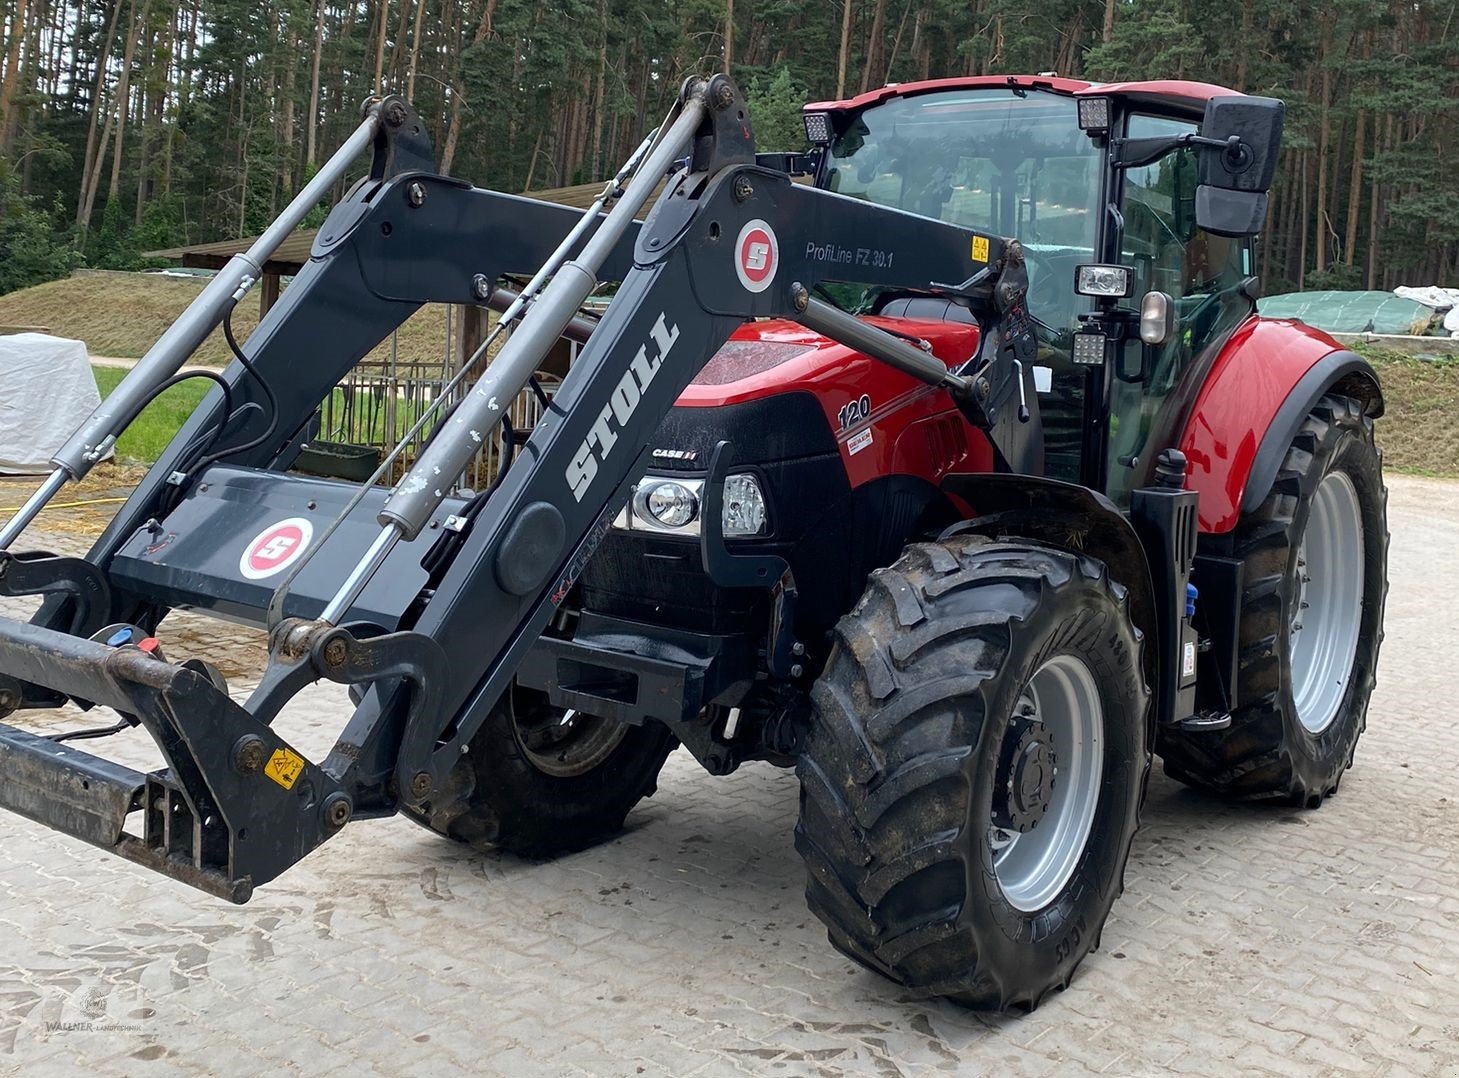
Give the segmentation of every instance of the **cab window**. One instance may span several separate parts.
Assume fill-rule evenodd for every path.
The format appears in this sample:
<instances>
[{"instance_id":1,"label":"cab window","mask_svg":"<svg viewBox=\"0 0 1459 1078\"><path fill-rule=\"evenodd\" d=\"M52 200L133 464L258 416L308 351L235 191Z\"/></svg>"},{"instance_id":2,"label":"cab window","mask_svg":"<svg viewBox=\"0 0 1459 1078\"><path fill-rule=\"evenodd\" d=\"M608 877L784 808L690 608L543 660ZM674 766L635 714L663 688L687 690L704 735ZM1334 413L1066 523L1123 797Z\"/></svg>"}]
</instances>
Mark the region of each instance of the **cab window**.
<instances>
[{"instance_id":1,"label":"cab window","mask_svg":"<svg viewBox=\"0 0 1459 1078\"><path fill-rule=\"evenodd\" d=\"M1123 171L1122 213L1125 219L1119 260L1135 269L1134 304L1148 291L1157 290L1171 295L1177 314L1176 332L1167 344L1151 350L1143 382L1115 379L1111 407L1107 493L1121 503L1146 462L1144 456L1164 448L1147 444L1163 407L1191 361L1209 346L1225 338L1250 312L1250 304L1239 288L1250 272L1250 241L1212 235L1197 227L1194 213L1198 150L1189 147L1168 154L1154 163ZM1170 118L1136 115L1129 117L1127 135L1134 140L1196 131L1196 124ZM1140 341L1126 343L1125 369L1138 369Z\"/></svg>"}]
</instances>

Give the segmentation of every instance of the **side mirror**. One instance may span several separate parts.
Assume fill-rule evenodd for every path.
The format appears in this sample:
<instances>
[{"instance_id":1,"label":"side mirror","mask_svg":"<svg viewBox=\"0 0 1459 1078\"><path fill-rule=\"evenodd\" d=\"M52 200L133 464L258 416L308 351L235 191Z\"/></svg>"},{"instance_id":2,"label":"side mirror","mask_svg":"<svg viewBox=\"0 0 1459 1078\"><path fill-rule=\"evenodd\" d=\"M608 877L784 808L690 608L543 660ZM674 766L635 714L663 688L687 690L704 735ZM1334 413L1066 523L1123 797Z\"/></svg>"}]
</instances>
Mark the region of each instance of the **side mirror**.
<instances>
[{"instance_id":1,"label":"side mirror","mask_svg":"<svg viewBox=\"0 0 1459 1078\"><path fill-rule=\"evenodd\" d=\"M1208 101L1201 131L1195 210L1197 225L1210 233L1226 236L1247 236L1259 232L1264 224L1267 206L1267 193L1272 184L1283 131L1285 104L1278 99L1243 96L1215 97Z\"/></svg>"}]
</instances>

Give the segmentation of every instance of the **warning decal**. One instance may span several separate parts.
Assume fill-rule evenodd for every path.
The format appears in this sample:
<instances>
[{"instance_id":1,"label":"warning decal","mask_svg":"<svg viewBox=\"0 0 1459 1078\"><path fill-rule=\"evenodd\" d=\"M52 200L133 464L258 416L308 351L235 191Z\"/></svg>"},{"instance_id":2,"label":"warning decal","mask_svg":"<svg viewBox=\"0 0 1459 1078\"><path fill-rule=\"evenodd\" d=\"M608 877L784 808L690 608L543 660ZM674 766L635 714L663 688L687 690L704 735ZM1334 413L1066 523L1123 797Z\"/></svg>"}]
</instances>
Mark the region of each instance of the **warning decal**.
<instances>
[{"instance_id":1,"label":"warning decal","mask_svg":"<svg viewBox=\"0 0 1459 1078\"><path fill-rule=\"evenodd\" d=\"M984 263L988 262L989 250L989 242L987 237L981 236L973 236L971 243L971 260Z\"/></svg>"},{"instance_id":2,"label":"warning decal","mask_svg":"<svg viewBox=\"0 0 1459 1078\"><path fill-rule=\"evenodd\" d=\"M264 769L264 774L286 790L291 790L304 768L305 761L290 749L286 747L277 750L270 759Z\"/></svg>"}]
</instances>

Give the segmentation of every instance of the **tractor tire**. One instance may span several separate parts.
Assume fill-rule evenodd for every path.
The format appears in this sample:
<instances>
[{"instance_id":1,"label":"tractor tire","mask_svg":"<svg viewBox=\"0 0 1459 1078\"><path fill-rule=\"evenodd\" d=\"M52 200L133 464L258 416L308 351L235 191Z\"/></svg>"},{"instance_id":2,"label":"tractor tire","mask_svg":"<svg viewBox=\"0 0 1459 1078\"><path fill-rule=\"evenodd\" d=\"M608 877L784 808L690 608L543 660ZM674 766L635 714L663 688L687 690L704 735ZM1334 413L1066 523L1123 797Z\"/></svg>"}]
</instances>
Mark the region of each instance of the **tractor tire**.
<instances>
[{"instance_id":1,"label":"tractor tire","mask_svg":"<svg viewBox=\"0 0 1459 1078\"><path fill-rule=\"evenodd\" d=\"M1371 421L1360 400L1327 394L1311 412L1289 448L1269 496L1237 524L1234 555L1246 563L1238 648L1238 705L1229 729L1204 733L1163 729L1157 747L1168 775L1193 787L1244 800L1273 799L1314 808L1338 788L1364 729L1383 632L1388 540L1385 488Z\"/></svg>"},{"instance_id":2,"label":"tractor tire","mask_svg":"<svg viewBox=\"0 0 1459 1078\"><path fill-rule=\"evenodd\" d=\"M1020 541L963 536L909 547L894 567L874 573L863 599L836 627L834 648L813 693L812 726L798 762L802 798L795 842L808 867L807 899L838 951L909 988L978 1009L1031 1011L1051 989L1066 987L1080 962L1096 945L1122 883L1150 765L1147 730L1150 696L1141 667L1142 638L1127 609L1125 591L1094 558Z\"/></svg>"},{"instance_id":3,"label":"tractor tire","mask_svg":"<svg viewBox=\"0 0 1459 1078\"><path fill-rule=\"evenodd\" d=\"M563 723L564 712L548 704L544 693L514 685L491 713L452 772L441 795L419 810L405 810L418 822L443 835L481 849L496 848L535 858L584 849L617 835L632 807L656 791L656 779L667 757L679 743L663 725L653 722L631 727L584 715Z\"/></svg>"}]
</instances>

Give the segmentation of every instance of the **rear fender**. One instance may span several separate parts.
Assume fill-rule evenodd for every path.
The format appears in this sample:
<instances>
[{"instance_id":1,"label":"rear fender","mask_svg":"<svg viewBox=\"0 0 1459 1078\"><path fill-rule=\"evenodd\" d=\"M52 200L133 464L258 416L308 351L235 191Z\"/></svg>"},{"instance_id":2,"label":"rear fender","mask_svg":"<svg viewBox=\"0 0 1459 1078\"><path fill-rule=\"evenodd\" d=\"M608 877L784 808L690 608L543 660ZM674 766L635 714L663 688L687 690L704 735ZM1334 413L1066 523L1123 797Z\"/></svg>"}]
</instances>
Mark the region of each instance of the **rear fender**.
<instances>
[{"instance_id":1,"label":"rear fender","mask_svg":"<svg viewBox=\"0 0 1459 1078\"><path fill-rule=\"evenodd\" d=\"M1159 638L1153 579L1144 548L1132 525L1108 498L1088 488L1047 478L992 473L948 475L942 482L942 491L969 504L978 515L948 528L942 535L977 534L996 538L1006 536L1029 539L1100 559L1108 568L1111 578L1127 588L1132 618L1149 643L1143 650L1146 681L1153 687L1156 683L1154 642Z\"/></svg>"},{"instance_id":2,"label":"rear fender","mask_svg":"<svg viewBox=\"0 0 1459 1078\"><path fill-rule=\"evenodd\" d=\"M1376 417L1383 413L1383 399L1377 376L1366 360L1343 348L1328 335L1296 321L1254 318L1239 328L1222 348L1198 394L1178 444L1191 464L1187 485L1199 493L1199 526L1202 533L1217 534L1233 531L1242 514L1259 505L1269 493L1282 460L1306 416L1325 393L1337 392L1362 400L1369 415Z\"/></svg>"}]
</instances>

